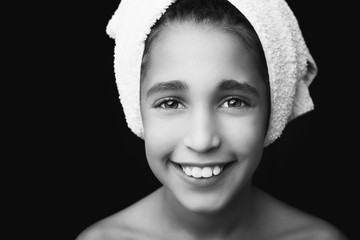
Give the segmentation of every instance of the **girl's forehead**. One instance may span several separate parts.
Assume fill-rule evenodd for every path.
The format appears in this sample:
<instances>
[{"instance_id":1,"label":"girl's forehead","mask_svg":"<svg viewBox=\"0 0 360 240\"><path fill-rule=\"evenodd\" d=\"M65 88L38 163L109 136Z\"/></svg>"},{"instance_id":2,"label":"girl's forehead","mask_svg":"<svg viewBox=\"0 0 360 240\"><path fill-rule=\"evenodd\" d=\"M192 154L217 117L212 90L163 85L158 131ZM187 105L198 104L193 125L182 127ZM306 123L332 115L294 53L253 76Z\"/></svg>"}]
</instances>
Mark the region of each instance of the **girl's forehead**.
<instances>
[{"instance_id":1,"label":"girl's forehead","mask_svg":"<svg viewBox=\"0 0 360 240\"><path fill-rule=\"evenodd\" d=\"M176 80L182 80L188 82L189 87L198 85L203 87L210 84L216 85L218 84L211 80L221 81L225 79L235 79L241 82L252 82L260 78L260 72L250 51L242 44L238 38L233 35L215 28L202 28L189 24L167 29L154 45L151 51L151 59L146 78L147 85L151 85L156 82Z\"/></svg>"},{"instance_id":2,"label":"girl's forehead","mask_svg":"<svg viewBox=\"0 0 360 240\"><path fill-rule=\"evenodd\" d=\"M162 55L162 57L166 56L170 56L174 58L179 57L223 57L224 59L228 59L233 56L237 56L233 53L235 49L238 54L239 50L243 55L248 51L243 45L239 38L232 34L226 32L218 27L212 26L203 26L203 24L199 25L194 23L179 23L174 26L170 26L163 30L161 34L161 37L156 40L150 56L155 57L157 53Z\"/></svg>"}]
</instances>

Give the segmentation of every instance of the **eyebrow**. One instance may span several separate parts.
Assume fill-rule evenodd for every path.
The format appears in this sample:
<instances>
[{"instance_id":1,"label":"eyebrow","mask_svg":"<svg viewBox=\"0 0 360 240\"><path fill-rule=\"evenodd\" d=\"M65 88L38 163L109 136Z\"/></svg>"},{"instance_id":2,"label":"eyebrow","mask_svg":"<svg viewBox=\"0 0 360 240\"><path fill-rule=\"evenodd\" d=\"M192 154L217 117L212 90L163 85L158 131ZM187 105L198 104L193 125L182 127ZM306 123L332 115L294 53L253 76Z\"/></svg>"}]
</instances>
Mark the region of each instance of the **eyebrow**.
<instances>
[{"instance_id":1,"label":"eyebrow","mask_svg":"<svg viewBox=\"0 0 360 240\"><path fill-rule=\"evenodd\" d=\"M167 91L185 90L189 89L188 85L184 82L179 80L173 80L171 81L158 83L153 86L146 92L146 96L149 97L149 96L158 92Z\"/></svg>"},{"instance_id":2,"label":"eyebrow","mask_svg":"<svg viewBox=\"0 0 360 240\"><path fill-rule=\"evenodd\" d=\"M229 79L230 80L226 80L228 79L221 81L218 86L217 85L218 90L226 91L227 90L239 90L243 91L248 92L258 97L259 95L259 93L257 89L253 86L247 83L241 83L235 80Z\"/></svg>"},{"instance_id":3,"label":"eyebrow","mask_svg":"<svg viewBox=\"0 0 360 240\"><path fill-rule=\"evenodd\" d=\"M146 97L148 97L158 92L169 91L184 90L188 90L189 88L187 84L183 81L177 80L173 80L171 81L158 83L151 87L146 93ZM217 89L221 91L234 90L239 90L243 91L248 92L258 97L259 93L257 89L253 86L247 83L241 83L235 80L231 79L226 79L224 80L223 80L218 84Z\"/></svg>"}]
</instances>

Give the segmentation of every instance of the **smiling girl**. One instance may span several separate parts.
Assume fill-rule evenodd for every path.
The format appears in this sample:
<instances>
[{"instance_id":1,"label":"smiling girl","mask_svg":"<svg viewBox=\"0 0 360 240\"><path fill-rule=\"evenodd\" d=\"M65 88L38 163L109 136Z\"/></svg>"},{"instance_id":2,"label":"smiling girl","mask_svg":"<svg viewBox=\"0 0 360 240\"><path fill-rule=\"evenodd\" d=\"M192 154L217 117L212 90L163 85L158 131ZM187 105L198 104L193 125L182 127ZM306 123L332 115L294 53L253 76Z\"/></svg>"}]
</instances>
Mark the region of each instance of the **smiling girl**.
<instances>
[{"instance_id":1,"label":"smiling girl","mask_svg":"<svg viewBox=\"0 0 360 240\"><path fill-rule=\"evenodd\" d=\"M129 126L133 132L144 139L148 165L163 186L148 196L125 209L91 226L79 236L77 240L108 239L245 239L257 240L266 239L299 239L336 240L345 239L339 231L326 222L295 209L279 201L252 185L252 177L262 158L263 148L279 137L286 123L292 119L312 109L312 103L307 87L316 75L316 66L305 45L292 12L283 0L197 0L159 1L123 0L109 24L108 33L116 39L115 58L115 70L121 99Z\"/></svg>"}]
</instances>

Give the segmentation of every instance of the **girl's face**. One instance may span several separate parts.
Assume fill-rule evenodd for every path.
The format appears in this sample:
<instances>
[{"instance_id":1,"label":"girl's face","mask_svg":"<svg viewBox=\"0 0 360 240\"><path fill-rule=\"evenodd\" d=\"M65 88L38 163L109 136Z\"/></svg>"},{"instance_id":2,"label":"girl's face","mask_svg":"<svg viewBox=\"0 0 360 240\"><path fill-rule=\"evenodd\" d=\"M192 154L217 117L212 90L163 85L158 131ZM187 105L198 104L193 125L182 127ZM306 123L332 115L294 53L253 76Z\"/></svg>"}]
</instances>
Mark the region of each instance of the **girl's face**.
<instances>
[{"instance_id":1,"label":"girl's face","mask_svg":"<svg viewBox=\"0 0 360 240\"><path fill-rule=\"evenodd\" d=\"M268 115L268 98L266 86L253 57L246 47L234 36L214 27L201 27L194 24L180 23L164 29L159 38L153 43L149 68L141 87L141 107L145 136L145 145L148 162L153 172L171 196L189 210L196 212L214 212L221 209L245 188L259 163L262 154Z\"/></svg>"}]
</instances>

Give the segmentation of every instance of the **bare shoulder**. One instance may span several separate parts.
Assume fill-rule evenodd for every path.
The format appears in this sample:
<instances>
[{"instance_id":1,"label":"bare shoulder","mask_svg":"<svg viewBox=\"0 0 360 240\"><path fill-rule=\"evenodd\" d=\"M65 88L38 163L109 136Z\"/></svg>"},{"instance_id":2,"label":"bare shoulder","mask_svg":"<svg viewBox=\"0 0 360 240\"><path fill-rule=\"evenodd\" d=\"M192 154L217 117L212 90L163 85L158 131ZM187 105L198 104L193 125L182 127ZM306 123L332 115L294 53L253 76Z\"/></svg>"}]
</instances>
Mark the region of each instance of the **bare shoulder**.
<instances>
[{"instance_id":1,"label":"bare shoulder","mask_svg":"<svg viewBox=\"0 0 360 240\"><path fill-rule=\"evenodd\" d=\"M262 214L261 220L264 234L269 237L265 239L286 240L290 239L295 240L347 240L344 234L338 229L331 224L325 221L300 210L286 204L269 195L259 189L258 197L259 196L259 207Z\"/></svg>"},{"instance_id":2,"label":"bare shoulder","mask_svg":"<svg viewBox=\"0 0 360 240\"><path fill-rule=\"evenodd\" d=\"M338 229L331 225L327 224L324 225L326 226L318 226L312 234L310 239L317 240L348 240L348 238Z\"/></svg>"},{"instance_id":3,"label":"bare shoulder","mask_svg":"<svg viewBox=\"0 0 360 240\"><path fill-rule=\"evenodd\" d=\"M153 208L151 205L153 201L152 200L156 194L153 193L121 211L110 216L90 226L81 233L75 240L121 240L144 239L149 236L154 235L154 225L154 221L150 219L153 214L151 212Z\"/></svg>"},{"instance_id":4,"label":"bare shoulder","mask_svg":"<svg viewBox=\"0 0 360 240\"><path fill-rule=\"evenodd\" d=\"M128 240L133 239L134 235L133 232L134 232L131 228L131 226L127 226L124 222L118 222L113 218L115 217L109 217L107 218L102 220L90 226L81 233L76 239L77 240L116 240L114 239L121 240Z\"/></svg>"}]
</instances>

